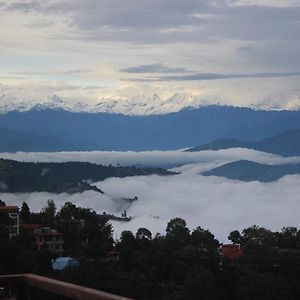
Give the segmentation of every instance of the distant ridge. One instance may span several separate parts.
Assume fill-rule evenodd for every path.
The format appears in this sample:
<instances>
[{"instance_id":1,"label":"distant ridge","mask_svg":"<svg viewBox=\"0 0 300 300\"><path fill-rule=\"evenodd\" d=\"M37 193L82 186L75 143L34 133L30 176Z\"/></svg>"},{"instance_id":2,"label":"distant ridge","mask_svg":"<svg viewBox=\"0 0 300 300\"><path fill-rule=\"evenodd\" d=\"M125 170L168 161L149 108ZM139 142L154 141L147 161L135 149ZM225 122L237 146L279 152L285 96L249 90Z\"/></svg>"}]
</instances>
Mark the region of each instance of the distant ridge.
<instances>
[{"instance_id":1,"label":"distant ridge","mask_svg":"<svg viewBox=\"0 0 300 300\"><path fill-rule=\"evenodd\" d=\"M260 164L255 162L244 160L232 162L203 173L201 175L210 176L216 176L225 177L229 179L234 179L248 182L251 181L270 182L275 181L284 176L289 175L300 174L300 163L294 164L276 165L272 165Z\"/></svg>"},{"instance_id":2,"label":"distant ridge","mask_svg":"<svg viewBox=\"0 0 300 300\"><path fill-rule=\"evenodd\" d=\"M205 144L186 150L192 152L208 150L216 150L232 148L247 148L270 153L279 155L287 157L288 156L300 156L300 129L290 129L292 130L287 130L269 138L264 139L260 141L254 142L247 142L235 139L219 139L214 141L210 143Z\"/></svg>"},{"instance_id":3,"label":"distant ridge","mask_svg":"<svg viewBox=\"0 0 300 300\"><path fill-rule=\"evenodd\" d=\"M0 152L12 152L23 151L27 152L44 151L50 152L55 151L59 151L92 150L94 145L85 141L71 141L65 142L62 140L51 135L40 136L34 133L27 133L20 131L0 127Z\"/></svg>"},{"instance_id":4,"label":"distant ridge","mask_svg":"<svg viewBox=\"0 0 300 300\"><path fill-rule=\"evenodd\" d=\"M300 128L300 111L259 111L248 108L216 105L211 105L193 109L185 109L178 112L158 115L132 116L119 114L103 113L70 112L65 110L55 109L36 109L22 112L16 111L0 114L0 127L7 130L16 131L30 137L27 144L25 138L19 139L15 134L3 136L1 151L11 152L18 151L69 151L116 150L121 151L176 150L190 147L196 144L208 143L214 140L222 138L228 138L237 140L256 141L262 140L286 130ZM284 153L281 155L290 155L290 153Z\"/></svg>"}]
</instances>

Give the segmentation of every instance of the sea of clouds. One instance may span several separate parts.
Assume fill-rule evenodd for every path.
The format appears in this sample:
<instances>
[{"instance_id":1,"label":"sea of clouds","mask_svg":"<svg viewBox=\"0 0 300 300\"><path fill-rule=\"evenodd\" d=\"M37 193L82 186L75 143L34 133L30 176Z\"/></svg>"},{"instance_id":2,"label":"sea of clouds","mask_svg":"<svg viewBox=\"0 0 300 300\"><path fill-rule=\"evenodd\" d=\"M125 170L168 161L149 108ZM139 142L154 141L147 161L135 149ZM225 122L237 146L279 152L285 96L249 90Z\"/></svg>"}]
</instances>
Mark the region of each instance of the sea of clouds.
<instances>
[{"instance_id":1,"label":"sea of clouds","mask_svg":"<svg viewBox=\"0 0 300 300\"><path fill-rule=\"evenodd\" d=\"M48 199L54 199L59 209L66 201L70 201L79 206L91 208L100 213L106 212L118 215L126 208L128 215L134 218L129 222L112 222L114 229L114 236L118 238L122 230L131 230L135 233L139 227L148 227L154 235L158 232L164 234L167 222L172 218L177 217L184 218L191 230L199 226L211 230L220 241L225 242L229 232L235 229L242 229L255 224L274 230L279 230L284 226L300 226L299 212L300 208L300 175L294 175L286 176L277 181L269 183L262 183L257 181L245 182L212 176L208 177L200 175L202 172L231 161L246 159L262 163L277 164L300 162L300 157L287 158L247 149L229 149L217 151L206 151L195 153L177 151L122 152L21 153L3 153L0 157L26 161L86 161L105 164L122 165L157 166L169 166L181 174L169 176L138 176L123 178L110 178L95 184L106 193L103 195L93 191L87 191L81 194L70 195L66 194L35 193L21 194L1 194L0 198L8 204L19 205L24 201L28 203L32 211L39 211L45 204ZM129 204L121 198L138 196L138 201Z\"/></svg>"}]
</instances>

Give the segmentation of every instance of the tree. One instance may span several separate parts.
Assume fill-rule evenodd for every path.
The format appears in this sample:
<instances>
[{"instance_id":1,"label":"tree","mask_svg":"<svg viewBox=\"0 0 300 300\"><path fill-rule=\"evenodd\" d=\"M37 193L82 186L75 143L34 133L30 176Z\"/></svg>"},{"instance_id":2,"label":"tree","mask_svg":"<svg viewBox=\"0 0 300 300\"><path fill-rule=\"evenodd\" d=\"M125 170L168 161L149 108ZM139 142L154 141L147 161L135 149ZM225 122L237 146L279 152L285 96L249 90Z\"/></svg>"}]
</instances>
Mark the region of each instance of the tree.
<instances>
[{"instance_id":1,"label":"tree","mask_svg":"<svg viewBox=\"0 0 300 300\"><path fill-rule=\"evenodd\" d=\"M284 300L293 299L287 285L287 283L284 278L275 275L271 273L266 273L250 272L252 273L246 274L239 279L237 283L237 299L250 300Z\"/></svg>"},{"instance_id":2,"label":"tree","mask_svg":"<svg viewBox=\"0 0 300 300\"><path fill-rule=\"evenodd\" d=\"M0 198L0 206L6 206L6 203L2 200Z\"/></svg>"},{"instance_id":3,"label":"tree","mask_svg":"<svg viewBox=\"0 0 300 300\"><path fill-rule=\"evenodd\" d=\"M173 218L168 222L166 230L168 236L168 234L173 234L179 228L186 228L186 221L184 219L180 218Z\"/></svg>"},{"instance_id":4,"label":"tree","mask_svg":"<svg viewBox=\"0 0 300 300\"><path fill-rule=\"evenodd\" d=\"M20 214L21 218L23 223L28 223L30 222L30 218L31 214L30 209L26 202L23 202L21 207Z\"/></svg>"},{"instance_id":5,"label":"tree","mask_svg":"<svg viewBox=\"0 0 300 300\"><path fill-rule=\"evenodd\" d=\"M237 230L235 230L231 232L230 233L228 237L228 239L232 241L233 244L242 244L242 237L239 231Z\"/></svg>"},{"instance_id":6,"label":"tree","mask_svg":"<svg viewBox=\"0 0 300 300\"><path fill-rule=\"evenodd\" d=\"M167 225L166 232L167 232L166 237L166 241L168 242L169 248L178 248L186 245L189 243L190 237L189 229L186 227L186 223L184 219L180 218L174 218L169 221Z\"/></svg>"},{"instance_id":7,"label":"tree","mask_svg":"<svg viewBox=\"0 0 300 300\"><path fill-rule=\"evenodd\" d=\"M44 215L46 223L51 226L53 225L55 219L56 211L56 205L54 201L55 200L49 199L47 202L46 206L42 208L41 213Z\"/></svg>"},{"instance_id":8,"label":"tree","mask_svg":"<svg viewBox=\"0 0 300 300\"><path fill-rule=\"evenodd\" d=\"M144 239L150 240L152 239L152 235L151 231L146 228L139 228L136 234L136 239L139 240L146 240Z\"/></svg>"},{"instance_id":9,"label":"tree","mask_svg":"<svg viewBox=\"0 0 300 300\"><path fill-rule=\"evenodd\" d=\"M298 247L299 245L298 235L298 231L296 227L283 227L280 234L279 233L278 242L278 246L281 248L290 248L294 249Z\"/></svg>"},{"instance_id":10,"label":"tree","mask_svg":"<svg viewBox=\"0 0 300 300\"><path fill-rule=\"evenodd\" d=\"M192 244L198 248L210 253L216 253L218 252L219 244L218 240L216 240L213 234L208 230L206 230L200 227L197 227L192 233L191 237L192 241Z\"/></svg>"}]
</instances>

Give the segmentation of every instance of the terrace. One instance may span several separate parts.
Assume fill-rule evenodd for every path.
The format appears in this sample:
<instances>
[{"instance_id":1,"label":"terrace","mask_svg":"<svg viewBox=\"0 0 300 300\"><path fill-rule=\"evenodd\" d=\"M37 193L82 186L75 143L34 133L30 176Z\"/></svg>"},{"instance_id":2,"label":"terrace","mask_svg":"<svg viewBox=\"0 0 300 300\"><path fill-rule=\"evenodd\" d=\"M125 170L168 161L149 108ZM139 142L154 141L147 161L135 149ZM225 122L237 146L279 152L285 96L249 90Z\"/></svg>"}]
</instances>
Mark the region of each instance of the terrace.
<instances>
[{"instance_id":1,"label":"terrace","mask_svg":"<svg viewBox=\"0 0 300 300\"><path fill-rule=\"evenodd\" d=\"M35 300L40 299L47 300L58 299L65 300L69 299L86 300L128 300L130 299L101 291L53 279L33 274L17 274L15 275L0 275L0 299L11 300Z\"/></svg>"}]
</instances>

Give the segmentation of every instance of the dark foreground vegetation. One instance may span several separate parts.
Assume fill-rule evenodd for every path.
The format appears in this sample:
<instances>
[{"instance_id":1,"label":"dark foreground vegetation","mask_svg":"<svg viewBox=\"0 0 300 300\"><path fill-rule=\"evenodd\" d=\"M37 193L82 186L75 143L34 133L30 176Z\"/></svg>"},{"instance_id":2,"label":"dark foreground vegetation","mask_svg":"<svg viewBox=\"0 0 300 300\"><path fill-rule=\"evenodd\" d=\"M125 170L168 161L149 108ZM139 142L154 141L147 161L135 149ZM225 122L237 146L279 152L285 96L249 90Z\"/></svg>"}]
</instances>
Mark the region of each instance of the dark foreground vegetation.
<instances>
[{"instance_id":1,"label":"dark foreground vegetation","mask_svg":"<svg viewBox=\"0 0 300 300\"><path fill-rule=\"evenodd\" d=\"M38 223L51 227L64 234L65 246L64 254L79 259L80 266L67 268L61 271L54 271L51 267L51 259L56 256L45 248L38 250L32 233L22 230L17 238L9 240L7 228L9 221L4 214L0 214L0 274L7 274L31 272L138 299L214 299L271 300L300 299L300 231L293 227L287 227L278 232L255 226L249 227L240 232L235 230L228 234L233 244L241 245L241 255L234 258L220 255L220 244L211 232L200 227L193 230L188 229L184 220L179 218L171 219L166 227L165 235L156 234L154 237L148 229L142 227L135 233L124 230L118 240L113 241L113 228L106 219L87 209L78 207L71 203L66 203L57 213L54 201L48 201L47 206L38 214L31 214L29 208L24 202L21 211L21 217L24 223ZM108 255L112 250L119 255L113 259Z\"/></svg>"}]
</instances>

